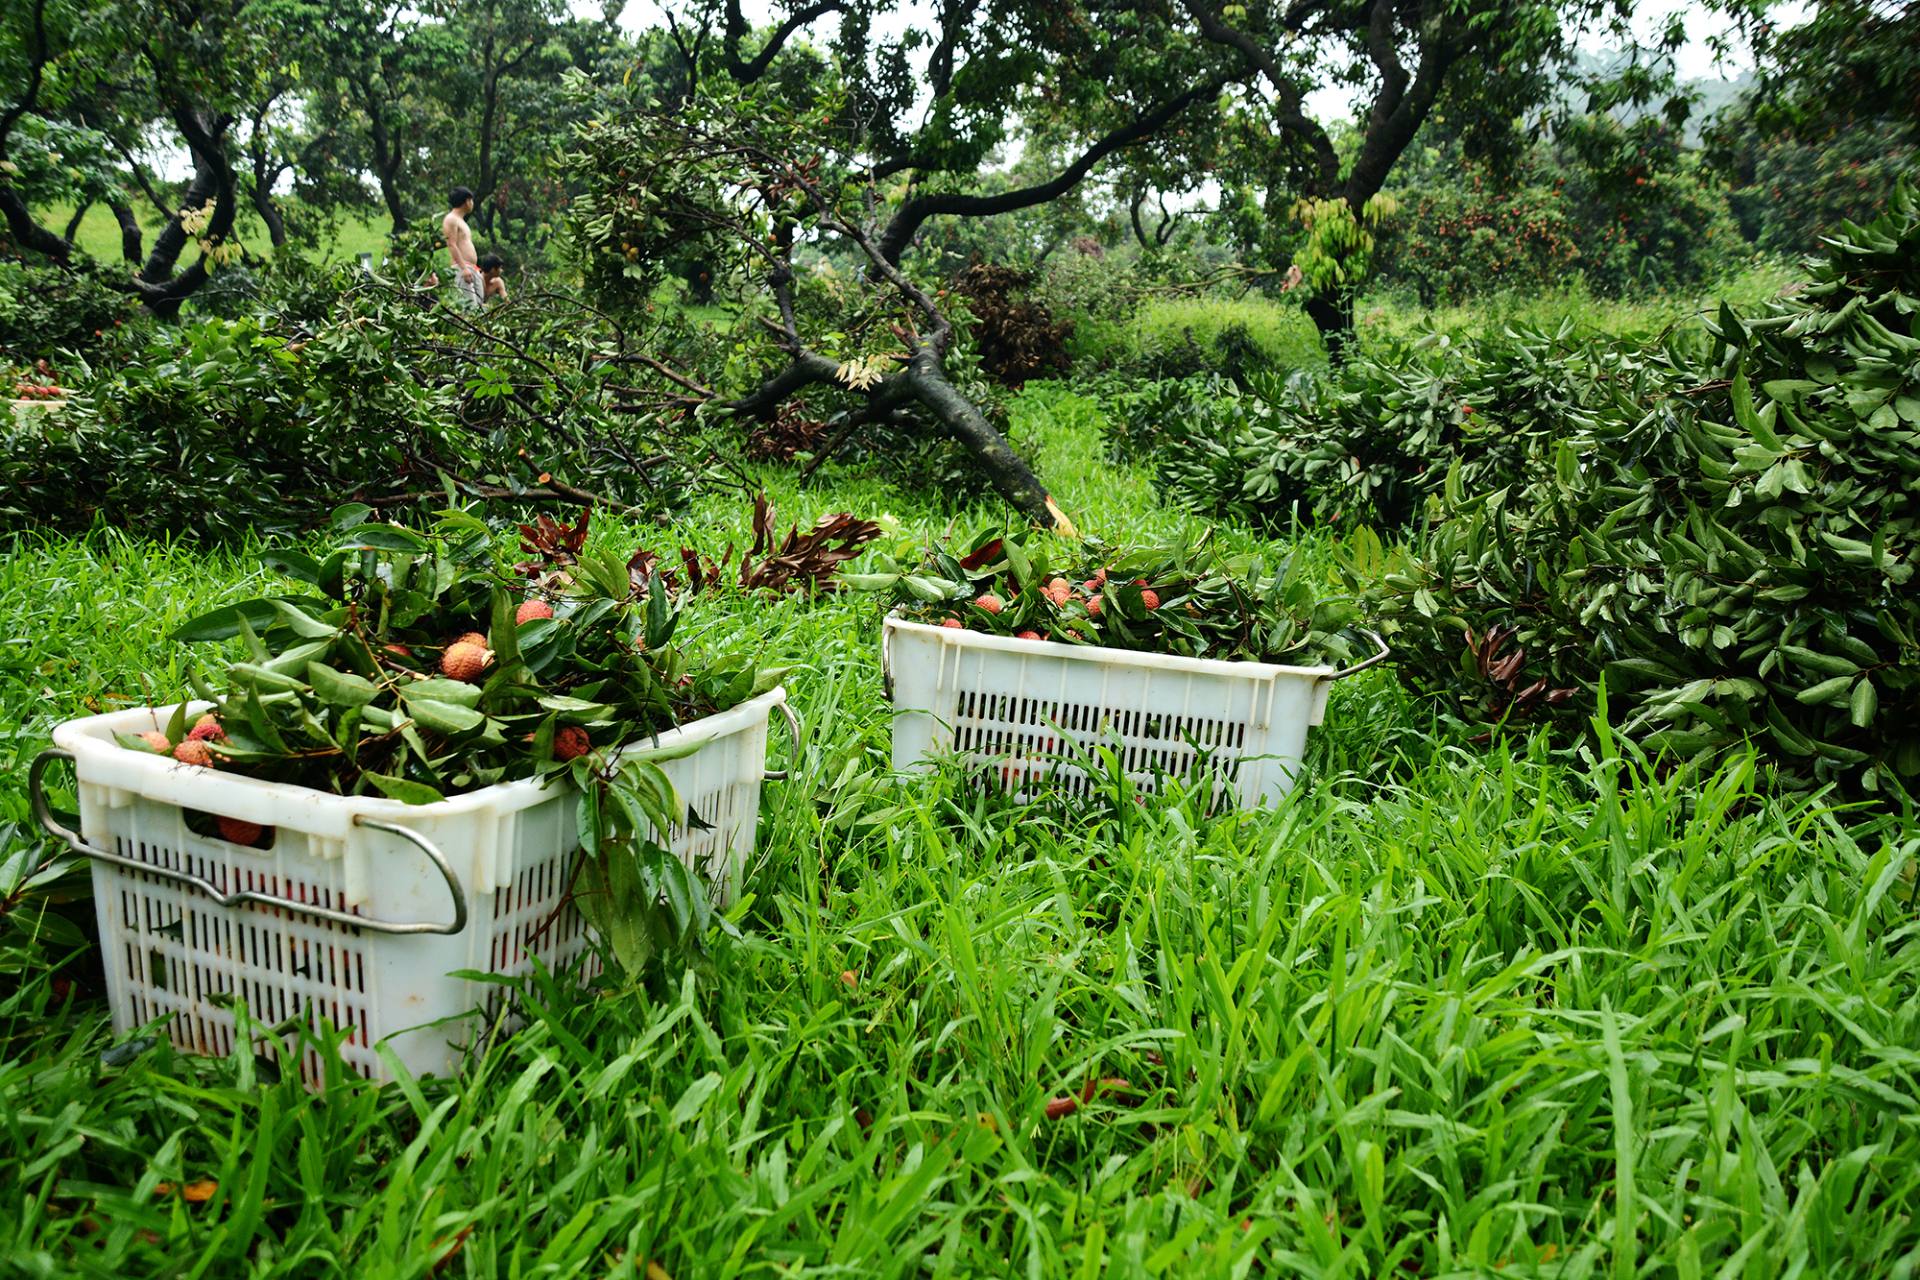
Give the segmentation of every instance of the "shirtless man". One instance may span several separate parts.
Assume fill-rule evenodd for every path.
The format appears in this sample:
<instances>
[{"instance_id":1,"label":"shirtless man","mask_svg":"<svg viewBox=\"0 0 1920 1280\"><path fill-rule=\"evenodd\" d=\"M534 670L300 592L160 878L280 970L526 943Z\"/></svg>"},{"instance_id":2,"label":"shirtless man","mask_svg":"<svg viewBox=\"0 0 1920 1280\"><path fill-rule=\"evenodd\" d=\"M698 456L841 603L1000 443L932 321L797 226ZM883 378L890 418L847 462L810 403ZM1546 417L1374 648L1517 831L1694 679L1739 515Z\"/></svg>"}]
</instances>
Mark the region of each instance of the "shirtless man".
<instances>
[{"instance_id":1,"label":"shirtless man","mask_svg":"<svg viewBox=\"0 0 1920 1280\"><path fill-rule=\"evenodd\" d=\"M442 235L449 251L457 297L467 306L477 310L483 305L485 287L475 252L472 237L466 219L474 207L473 192L460 185L450 192L450 207L442 222Z\"/></svg>"}]
</instances>

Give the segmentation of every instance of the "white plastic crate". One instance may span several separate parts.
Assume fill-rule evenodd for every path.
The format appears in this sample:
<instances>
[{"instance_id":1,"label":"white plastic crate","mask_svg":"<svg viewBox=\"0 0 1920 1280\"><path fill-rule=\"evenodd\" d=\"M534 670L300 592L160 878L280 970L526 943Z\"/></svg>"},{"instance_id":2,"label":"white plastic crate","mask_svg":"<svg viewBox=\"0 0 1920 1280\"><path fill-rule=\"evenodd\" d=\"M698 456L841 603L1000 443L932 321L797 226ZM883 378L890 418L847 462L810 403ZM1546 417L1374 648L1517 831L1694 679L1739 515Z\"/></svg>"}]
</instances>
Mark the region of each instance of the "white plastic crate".
<instances>
[{"instance_id":1,"label":"white plastic crate","mask_svg":"<svg viewBox=\"0 0 1920 1280\"><path fill-rule=\"evenodd\" d=\"M1153 791L1162 777L1189 778L1199 765L1212 775L1218 797L1247 809L1275 801L1289 792L1297 775L1309 727L1321 723L1331 683L1370 667L1387 656L1386 645L1373 635L1379 653L1347 669L1191 658L1005 637L888 617L883 623L883 658L889 695L894 705L893 764L900 772L945 758L1025 799L1044 788L1071 796L1086 796L1096 784L1074 760L1101 744L1113 748L1126 775L1143 790Z\"/></svg>"},{"instance_id":2,"label":"white plastic crate","mask_svg":"<svg viewBox=\"0 0 1920 1280\"><path fill-rule=\"evenodd\" d=\"M581 959L594 971L589 932L566 894L577 844L576 791L562 782L514 781L422 806L365 796L348 797L201 768L119 746L114 735L165 728L173 708L138 709L66 722L54 730L55 747L35 761L29 781L37 817L92 862L93 886L114 1026L121 1033L170 1014L166 1034L186 1051L224 1056L235 1047L237 1001L264 1027L323 1019L339 1030L341 1059L373 1079L390 1075L374 1046L383 1041L414 1074L449 1074L497 1004L500 987L451 975L463 969L516 977L531 971L533 957L555 970ZM702 826L675 827L666 843L689 865L708 873L722 902L730 900L755 843L760 791L765 769L769 716L777 708L793 723L782 688L658 737L661 749L698 745L698 750L660 765ZM74 761L80 807L79 831L65 829L48 809L40 784L47 763L64 755ZM267 848L250 848L190 830L189 814L225 816L270 826L275 833ZM309 1050L301 1074L317 1084L321 1057Z\"/></svg>"}]
</instances>

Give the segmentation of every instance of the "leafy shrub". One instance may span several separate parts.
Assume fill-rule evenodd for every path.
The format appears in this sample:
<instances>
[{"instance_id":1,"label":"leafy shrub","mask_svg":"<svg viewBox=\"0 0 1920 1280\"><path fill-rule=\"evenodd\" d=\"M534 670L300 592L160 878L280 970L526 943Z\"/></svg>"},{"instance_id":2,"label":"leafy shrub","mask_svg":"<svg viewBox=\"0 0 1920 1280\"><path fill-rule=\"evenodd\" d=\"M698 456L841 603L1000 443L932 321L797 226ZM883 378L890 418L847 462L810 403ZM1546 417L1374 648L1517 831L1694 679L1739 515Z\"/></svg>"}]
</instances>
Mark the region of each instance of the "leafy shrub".
<instances>
[{"instance_id":1,"label":"leafy shrub","mask_svg":"<svg viewBox=\"0 0 1920 1280\"><path fill-rule=\"evenodd\" d=\"M1569 322L1554 331L1516 330L1463 344L1441 335L1350 360L1333 374L1259 379L1245 392L1214 378L1157 384L1118 414L1118 447L1137 453L1151 449L1165 493L1181 505L1279 531L1300 522L1401 527L1416 523L1449 477L1470 493L1507 484L1523 474L1532 455L1643 380L1629 356L1595 345Z\"/></svg>"},{"instance_id":2,"label":"leafy shrub","mask_svg":"<svg viewBox=\"0 0 1920 1280\"><path fill-rule=\"evenodd\" d=\"M1435 169L1419 183L1400 192L1400 213L1386 225L1378 255L1378 281L1412 287L1424 306L1455 303L1493 291L1559 289L1577 279L1600 297L1636 297L1651 289L1697 286L1727 271L1744 247L1739 227L1731 217L1724 187L1671 127L1650 117L1627 124L1599 114L1572 121L1556 135L1556 147L1531 158L1512 179L1503 179L1461 158Z\"/></svg>"},{"instance_id":3,"label":"leafy shrub","mask_svg":"<svg viewBox=\"0 0 1920 1280\"><path fill-rule=\"evenodd\" d=\"M1920 518L1920 351L1920 196L1901 184L1886 215L1867 226L1844 225L1806 290L1744 320L1725 307L1708 335L1679 335L1658 346L1625 345L1594 360L1565 413L1519 425L1518 468L1484 467L1475 480L1457 471L1438 489L1434 523L1407 562L1375 577L1376 558L1360 555L1353 566L1396 639L1404 679L1478 719L1550 711L1549 692L1572 714L1585 714L1603 677L1609 684L1608 712L1624 730L1680 759L1706 757L1750 739L1770 753L1787 779L1871 789L1920 774L1920 596L1912 582Z\"/></svg>"},{"instance_id":4,"label":"leafy shrub","mask_svg":"<svg viewBox=\"0 0 1920 1280\"><path fill-rule=\"evenodd\" d=\"M1215 373L1243 387L1259 374L1325 365L1327 359L1316 330L1298 307L1266 299L1201 296L1144 299L1123 321L1092 326L1077 324L1073 350L1079 370L1104 370L1134 378L1153 380Z\"/></svg>"},{"instance_id":5,"label":"leafy shrub","mask_svg":"<svg viewBox=\"0 0 1920 1280\"><path fill-rule=\"evenodd\" d=\"M349 270L334 279L325 319L312 325L286 315L204 320L153 334L121 360L67 371L74 395L60 415L0 441L0 526L84 527L97 516L151 533L177 531L221 539L251 528L286 531L312 525L348 496L387 506L444 499L448 488L471 498L591 500L655 509L678 498L685 476L653 440L656 399L631 386L614 338L547 303L468 318L451 313L430 295L388 286Z\"/></svg>"},{"instance_id":6,"label":"leafy shrub","mask_svg":"<svg viewBox=\"0 0 1920 1280\"><path fill-rule=\"evenodd\" d=\"M98 346L101 339L138 313L129 295L106 284L104 269L81 257L70 269L0 260L0 356L23 362L50 357L62 349L83 350Z\"/></svg>"},{"instance_id":7,"label":"leafy shrub","mask_svg":"<svg viewBox=\"0 0 1920 1280\"><path fill-rule=\"evenodd\" d=\"M1817 144L1788 137L1750 141L1751 179L1731 193L1730 202L1745 234L1763 250L1794 256L1817 250L1821 236L1843 221L1870 218L1904 166L1914 163L1914 148L1901 140L1894 128L1858 123Z\"/></svg>"},{"instance_id":8,"label":"leafy shrub","mask_svg":"<svg viewBox=\"0 0 1920 1280\"><path fill-rule=\"evenodd\" d=\"M1476 183L1423 186L1404 195L1400 215L1383 236L1380 276L1384 281L1409 284L1424 307L1459 302L1496 288L1529 289L1559 287L1581 269L1580 234L1561 189L1548 184L1495 185L1489 190Z\"/></svg>"}]
</instances>

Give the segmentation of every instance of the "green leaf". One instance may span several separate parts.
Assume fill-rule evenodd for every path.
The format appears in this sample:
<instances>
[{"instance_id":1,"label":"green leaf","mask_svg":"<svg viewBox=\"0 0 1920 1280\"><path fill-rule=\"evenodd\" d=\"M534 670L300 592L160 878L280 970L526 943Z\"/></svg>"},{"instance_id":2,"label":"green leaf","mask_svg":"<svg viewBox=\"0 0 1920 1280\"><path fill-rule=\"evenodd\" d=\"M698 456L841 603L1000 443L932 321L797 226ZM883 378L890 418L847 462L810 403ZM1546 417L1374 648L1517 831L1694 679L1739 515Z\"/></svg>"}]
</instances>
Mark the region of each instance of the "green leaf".
<instances>
[{"instance_id":1,"label":"green leaf","mask_svg":"<svg viewBox=\"0 0 1920 1280\"><path fill-rule=\"evenodd\" d=\"M294 676L270 670L256 663L232 663L228 669L231 676L238 682L247 686L252 690L305 691L311 686Z\"/></svg>"},{"instance_id":2,"label":"green leaf","mask_svg":"<svg viewBox=\"0 0 1920 1280\"><path fill-rule=\"evenodd\" d=\"M364 523L373 513L373 507L360 503L348 503L337 507L331 514L331 526L334 530L343 532Z\"/></svg>"},{"instance_id":3,"label":"green leaf","mask_svg":"<svg viewBox=\"0 0 1920 1280\"><path fill-rule=\"evenodd\" d=\"M427 729L444 734L457 734L469 732L479 727L486 718L476 710L453 703L421 698L408 698L407 708L415 720Z\"/></svg>"},{"instance_id":4,"label":"green leaf","mask_svg":"<svg viewBox=\"0 0 1920 1280\"><path fill-rule=\"evenodd\" d=\"M1871 679L1862 678L1854 687L1850 701L1849 708L1851 722L1856 728L1867 729L1871 724L1877 711L1877 693Z\"/></svg>"},{"instance_id":5,"label":"green leaf","mask_svg":"<svg viewBox=\"0 0 1920 1280\"><path fill-rule=\"evenodd\" d=\"M402 700L421 699L464 707L476 707L483 693L481 686L445 677L429 677L400 685L397 691Z\"/></svg>"},{"instance_id":6,"label":"green leaf","mask_svg":"<svg viewBox=\"0 0 1920 1280\"><path fill-rule=\"evenodd\" d=\"M1821 705L1833 702L1844 693L1853 680L1851 676L1836 676L1798 692L1795 696L1798 701L1807 705Z\"/></svg>"},{"instance_id":7,"label":"green leaf","mask_svg":"<svg viewBox=\"0 0 1920 1280\"><path fill-rule=\"evenodd\" d=\"M419 553L429 549L428 541L415 532L393 525L362 524L353 530L352 537L341 544L342 549Z\"/></svg>"},{"instance_id":8,"label":"green leaf","mask_svg":"<svg viewBox=\"0 0 1920 1280\"><path fill-rule=\"evenodd\" d=\"M330 637L338 634L338 628L322 621L305 610L283 599L274 599L272 603L278 615L296 634L309 639Z\"/></svg>"},{"instance_id":9,"label":"green leaf","mask_svg":"<svg viewBox=\"0 0 1920 1280\"><path fill-rule=\"evenodd\" d=\"M225 606L200 615L182 624L171 633L171 639L184 642L211 642L229 639L241 634L241 623L243 619L257 631L269 627L279 615L274 601L269 599L256 599Z\"/></svg>"},{"instance_id":10,"label":"green leaf","mask_svg":"<svg viewBox=\"0 0 1920 1280\"><path fill-rule=\"evenodd\" d=\"M321 699L333 705L345 707L359 707L373 701L380 693L378 686L359 675L340 671L319 662L310 662L307 667L307 675L315 691Z\"/></svg>"},{"instance_id":11,"label":"green leaf","mask_svg":"<svg viewBox=\"0 0 1920 1280\"><path fill-rule=\"evenodd\" d=\"M442 801L446 798L439 790L425 783L369 771L361 775L389 797L411 805L431 804Z\"/></svg>"},{"instance_id":12,"label":"green leaf","mask_svg":"<svg viewBox=\"0 0 1920 1280\"><path fill-rule=\"evenodd\" d=\"M321 563L305 553L289 549L265 552L261 557L262 563L279 572L317 587L322 583Z\"/></svg>"}]
</instances>

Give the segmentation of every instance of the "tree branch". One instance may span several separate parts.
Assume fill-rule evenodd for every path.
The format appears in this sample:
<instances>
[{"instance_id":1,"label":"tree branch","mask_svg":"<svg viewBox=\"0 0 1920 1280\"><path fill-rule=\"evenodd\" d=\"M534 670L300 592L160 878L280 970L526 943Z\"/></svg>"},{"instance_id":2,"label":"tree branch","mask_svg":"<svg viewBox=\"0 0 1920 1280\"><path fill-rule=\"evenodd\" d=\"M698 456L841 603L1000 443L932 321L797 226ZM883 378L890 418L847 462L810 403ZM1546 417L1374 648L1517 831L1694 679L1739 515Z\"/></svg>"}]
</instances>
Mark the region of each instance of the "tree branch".
<instances>
[{"instance_id":1,"label":"tree branch","mask_svg":"<svg viewBox=\"0 0 1920 1280\"><path fill-rule=\"evenodd\" d=\"M822 0L792 14L778 26L751 60L743 60L739 52L740 42L750 29L741 10L740 0L728 0L722 49L729 75L738 83L750 84L762 77L793 36L822 17L847 10L845 0Z\"/></svg>"},{"instance_id":2,"label":"tree branch","mask_svg":"<svg viewBox=\"0 0 1920 1280\"><path fill-rule=\"evenodd\" d=\"M1282 73L1271 51L1251 33L1228 25L1208 0L1182 0L1208 41L1239 51L1267 82L1275 97L1274 122L1280 129L1304 140L1312 153L1319 187L1330 192L1338 182L1340 166L1339 157L1327 130L1305 113L1303 94L1295 81ZM1287 26L1297 19L1303 23L1316 5L1304 5L1288 18Z\"/></svg>"},{"instance_id":3,"label":"tree branch","mask_svg":"<svg viewBox=\"0 0 1920 1280\"><path fill-rule=\"evenodd\" d=\"M922 195L909 198L898 210L880 237L878 253L890 265L897 265L921 226L931 217L944 215L978 217L1010 212L1051 201L1072 189L1100 162L1118 150L1151 137L1195 103L1215 95L1236 77L1220 76L1192 88L1101 137L1067 167L1047 181L989 196L959 193Z\"/></svg>"}]
</instances>

